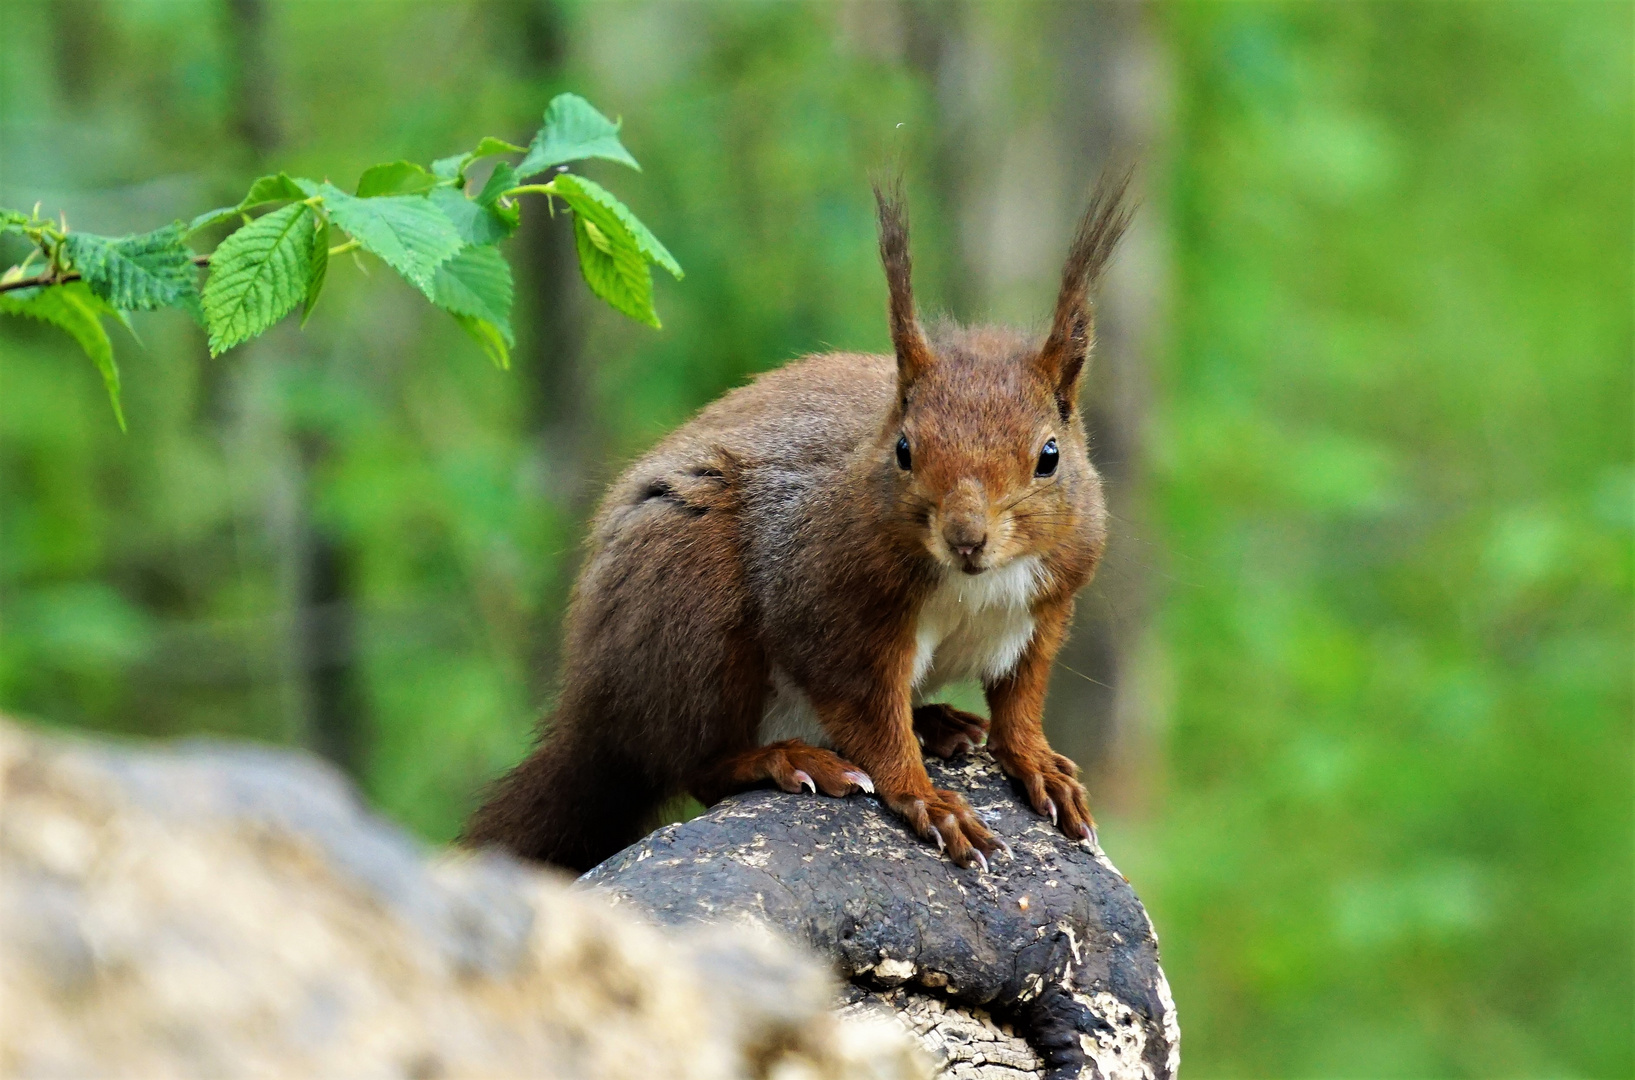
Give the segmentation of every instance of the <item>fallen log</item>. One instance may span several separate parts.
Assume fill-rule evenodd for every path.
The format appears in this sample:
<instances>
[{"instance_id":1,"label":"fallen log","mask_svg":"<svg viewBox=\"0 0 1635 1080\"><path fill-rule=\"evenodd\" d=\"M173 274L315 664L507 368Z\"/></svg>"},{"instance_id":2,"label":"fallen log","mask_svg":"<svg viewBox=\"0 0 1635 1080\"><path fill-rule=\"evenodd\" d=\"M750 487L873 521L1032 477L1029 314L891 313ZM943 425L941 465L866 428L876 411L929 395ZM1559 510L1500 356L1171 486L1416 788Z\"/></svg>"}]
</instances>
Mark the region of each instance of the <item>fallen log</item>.
<instances>
[{"instance_id":1,"label":"fallen log","mask_svg":"<svg viewBox=\"0 0 1635 1080\"><path fill-rule=\"evenodd\" d=\"M934 1054L945 1077L1131 1080L1172 1080L1179 1065L1179 1030L1152 923L1128 882L1092 841L1072 842L1022 803L986 751L952 762L926 760L933 784L961 792L1013 850L984 872L960 869L916 837L872 797L837 799L761 790L730 797L689 822L666 826L585 874L579 881L662 924L749 923L770 928L825 955L848 982L843 1012L889 1011Z\"/></svg>"}]
</instances>

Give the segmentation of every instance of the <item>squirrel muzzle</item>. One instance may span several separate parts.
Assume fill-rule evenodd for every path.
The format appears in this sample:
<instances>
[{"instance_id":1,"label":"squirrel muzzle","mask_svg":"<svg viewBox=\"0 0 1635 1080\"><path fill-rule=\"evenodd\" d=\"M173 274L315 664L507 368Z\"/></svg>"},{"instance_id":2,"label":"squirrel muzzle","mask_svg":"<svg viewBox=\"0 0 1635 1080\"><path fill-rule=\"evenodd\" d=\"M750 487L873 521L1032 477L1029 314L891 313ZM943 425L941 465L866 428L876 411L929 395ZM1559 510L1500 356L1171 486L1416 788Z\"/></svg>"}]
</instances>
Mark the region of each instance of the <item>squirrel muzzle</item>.
<instances>
[{"instance_id":1,"label":"squirrel muzzle","mask_svg":"<svg viewBox=\"0 0 1635 1080\"><path fill-rule=\"evenodd\" d=\"M988 568L986 559L989 535L989 504L983 484L968 477L959 481L943 500L937 516L940 535L946 549L945 558L968 574L977 574Z\"/></svg>"}]
</instances>

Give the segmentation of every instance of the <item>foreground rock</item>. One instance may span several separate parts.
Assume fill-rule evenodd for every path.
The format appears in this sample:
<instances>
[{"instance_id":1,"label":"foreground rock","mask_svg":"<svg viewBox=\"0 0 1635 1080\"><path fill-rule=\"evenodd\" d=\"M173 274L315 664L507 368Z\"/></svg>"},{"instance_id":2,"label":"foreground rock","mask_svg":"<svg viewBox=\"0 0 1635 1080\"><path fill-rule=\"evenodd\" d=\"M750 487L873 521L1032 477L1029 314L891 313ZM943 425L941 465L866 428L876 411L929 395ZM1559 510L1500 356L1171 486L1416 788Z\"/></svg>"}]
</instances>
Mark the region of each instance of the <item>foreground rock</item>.
<instances>
[{"instance_id":1,"label":"foreground rock","mask_svg":"<svg viewBox=\"0 0 1635 1080\"><path fill-rule=\"evenodd\" d=\"M998 857L989 873L961 870L914 837L873 798L833 799L759 791L730 798L688 823L666 827L583 876L581 881L667 924L746 924L772 928L829 956L850 983L845 1012L856 1015L887 1010L917 1034L949 1077L1094 1077L1104 1080L1170 1080L1177 1070L1179 1033L1152 926L1129 884L1097 848L1071 842L1019 801L991 758L984 752L955 763L927 761L933 784L962 792L1014 850L1013 858Z\"/></svg>"},{"instance_id":2,"label":"foreground rock","mask_svg":"<svg viewBox=\"0 0 1635 1080\"><path fill-rule=\"evenodd\" d=\"M552 877L498 858L449 858L431 863L406 835L367 814L338 774L301 754L199 743L151 750L39 736L0 720L0 1074L9 1077L286 1077L841 1078L896 1080L924 1075L924 1064L899 1031L845 1021L830 1011L836 986L823 966L767 934L713 931L666 935Z\"/></svg>"}]
</instances>

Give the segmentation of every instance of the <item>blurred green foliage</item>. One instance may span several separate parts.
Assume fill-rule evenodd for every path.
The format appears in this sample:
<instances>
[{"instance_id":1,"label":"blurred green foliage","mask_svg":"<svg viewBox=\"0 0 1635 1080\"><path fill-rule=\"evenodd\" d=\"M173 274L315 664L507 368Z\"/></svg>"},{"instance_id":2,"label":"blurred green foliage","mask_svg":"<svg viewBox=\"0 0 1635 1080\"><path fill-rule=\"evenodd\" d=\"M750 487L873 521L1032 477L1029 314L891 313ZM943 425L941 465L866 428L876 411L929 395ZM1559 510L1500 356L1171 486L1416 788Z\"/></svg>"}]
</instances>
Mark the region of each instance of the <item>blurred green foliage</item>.
<instances>
[{"instance_id":1,"label":"blurred green foliage","mask_svg":"<svg viewBox=\"0 0 1635 1080\"><path fill-rule=\"evenodd\" d=\"M1174 677L1165 808L1124 868L1152 894L1156 923L1190 939L1166 952L1192 1046L1210 1046L1209 1073L1267 1075L1273 1062L1307 1075L1618 1076L1632 1074L1632 639L1632 215L1631 8L1623 5L1202 6L1167 12L1179 83L1174 201L1177 322L1152 443L1172 587L1160 618Z\"/></svg>"},{"instance_id":2,"label":"blurred green foliage","mask_svg":"<svg viewBox=\"0 0 1635 1080\"><path fill-rule=\"evenodd\" d=\"M1635 604L1632 9L1623 3L1166 4L1149 12L1173 115L1150 160L1149 220L1166 223L1171 321L1144 430L1148 516L1142 527L1155 598L1143 798L1103 813L1103 840L1151 906L1181 1012L1188 1074L1210 1076L1628 1076L1635 1072ZM480 784L521 754L548 688L554 636L589 498L618 465L743 375L815 348L886 346L865 176L886 160L906 161L916 212L917 285L931 309L967 298L936 163L940 89L874 4L314 4L196 3L11 2L0 7L0 203L67 209L75 226L114 235L229 201L264 155L314 178L534 130L541 101L572 88L626 122L621 136L646 167L620 188L689 270L686 282L658 281L662 335L572 300L552 308L545 261L519 277L516 370L498 373L462 333L389 276L336 275L322 316L211 361L199 329L170 314L134 315L144 348L122 345L130 434L118 434L97 376L57 331L8 319L0 334L0 707L49 723L155 736L207 732L313 745L299 598L314 576L301 546L317 535L344 553L350 667L365 728L355 767L375 803L432 839L449 838ZM971 67L1003 128L1036 123L1066 60L1052 49L1068 7L1027 3L961 9L992 64ZM1044 312L1058 255L987 296L1002 315ZM978 208L1010 223L1044 211L995 189ZM995 161L1011 147L980 124L961 133Z\"/></svg>"}]
</instances>

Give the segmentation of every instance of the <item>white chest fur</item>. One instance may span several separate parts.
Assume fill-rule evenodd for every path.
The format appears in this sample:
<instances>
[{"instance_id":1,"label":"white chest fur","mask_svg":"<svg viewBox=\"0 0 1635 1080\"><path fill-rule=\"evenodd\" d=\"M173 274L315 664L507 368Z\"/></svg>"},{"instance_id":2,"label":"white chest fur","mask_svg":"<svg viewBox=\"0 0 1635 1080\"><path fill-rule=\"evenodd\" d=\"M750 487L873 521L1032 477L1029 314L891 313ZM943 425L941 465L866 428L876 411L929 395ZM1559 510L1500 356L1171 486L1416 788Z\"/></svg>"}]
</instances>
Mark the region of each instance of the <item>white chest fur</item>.
<instances>
[{"instance_id":1,"label":"white chest fur","mask_svg":"<svg viewBox=\"0 0 1635 1080\"><path fill-rule=\"evenodd\" d=\"M1034 624L1030 603L1044 582L1045 572L1037 557L1027 556L976 576L950 571L922 608L917 625L913 683L916 690L925 691L962 679L997 680L1013 669L1033 636Z\"/></svg>"},{"instance_id":2,"label":"white chest fur","mask_svg":"<svg viewBox=\"0 0 1635 1080\"><path fill-rule=\"evenodd\" d=\"M1037 557L1029 556L975 577L952 571L922 607L916 629L916 651L912 676L913 690L922 693L962 679L998 679L1013 669L1035 632L1030 603L1045 582L1045 572ZM799 737L816 746L830 745L811 702L782 668L774 666L759 736L761 744Z\"/></svg>"}]
</instances>

